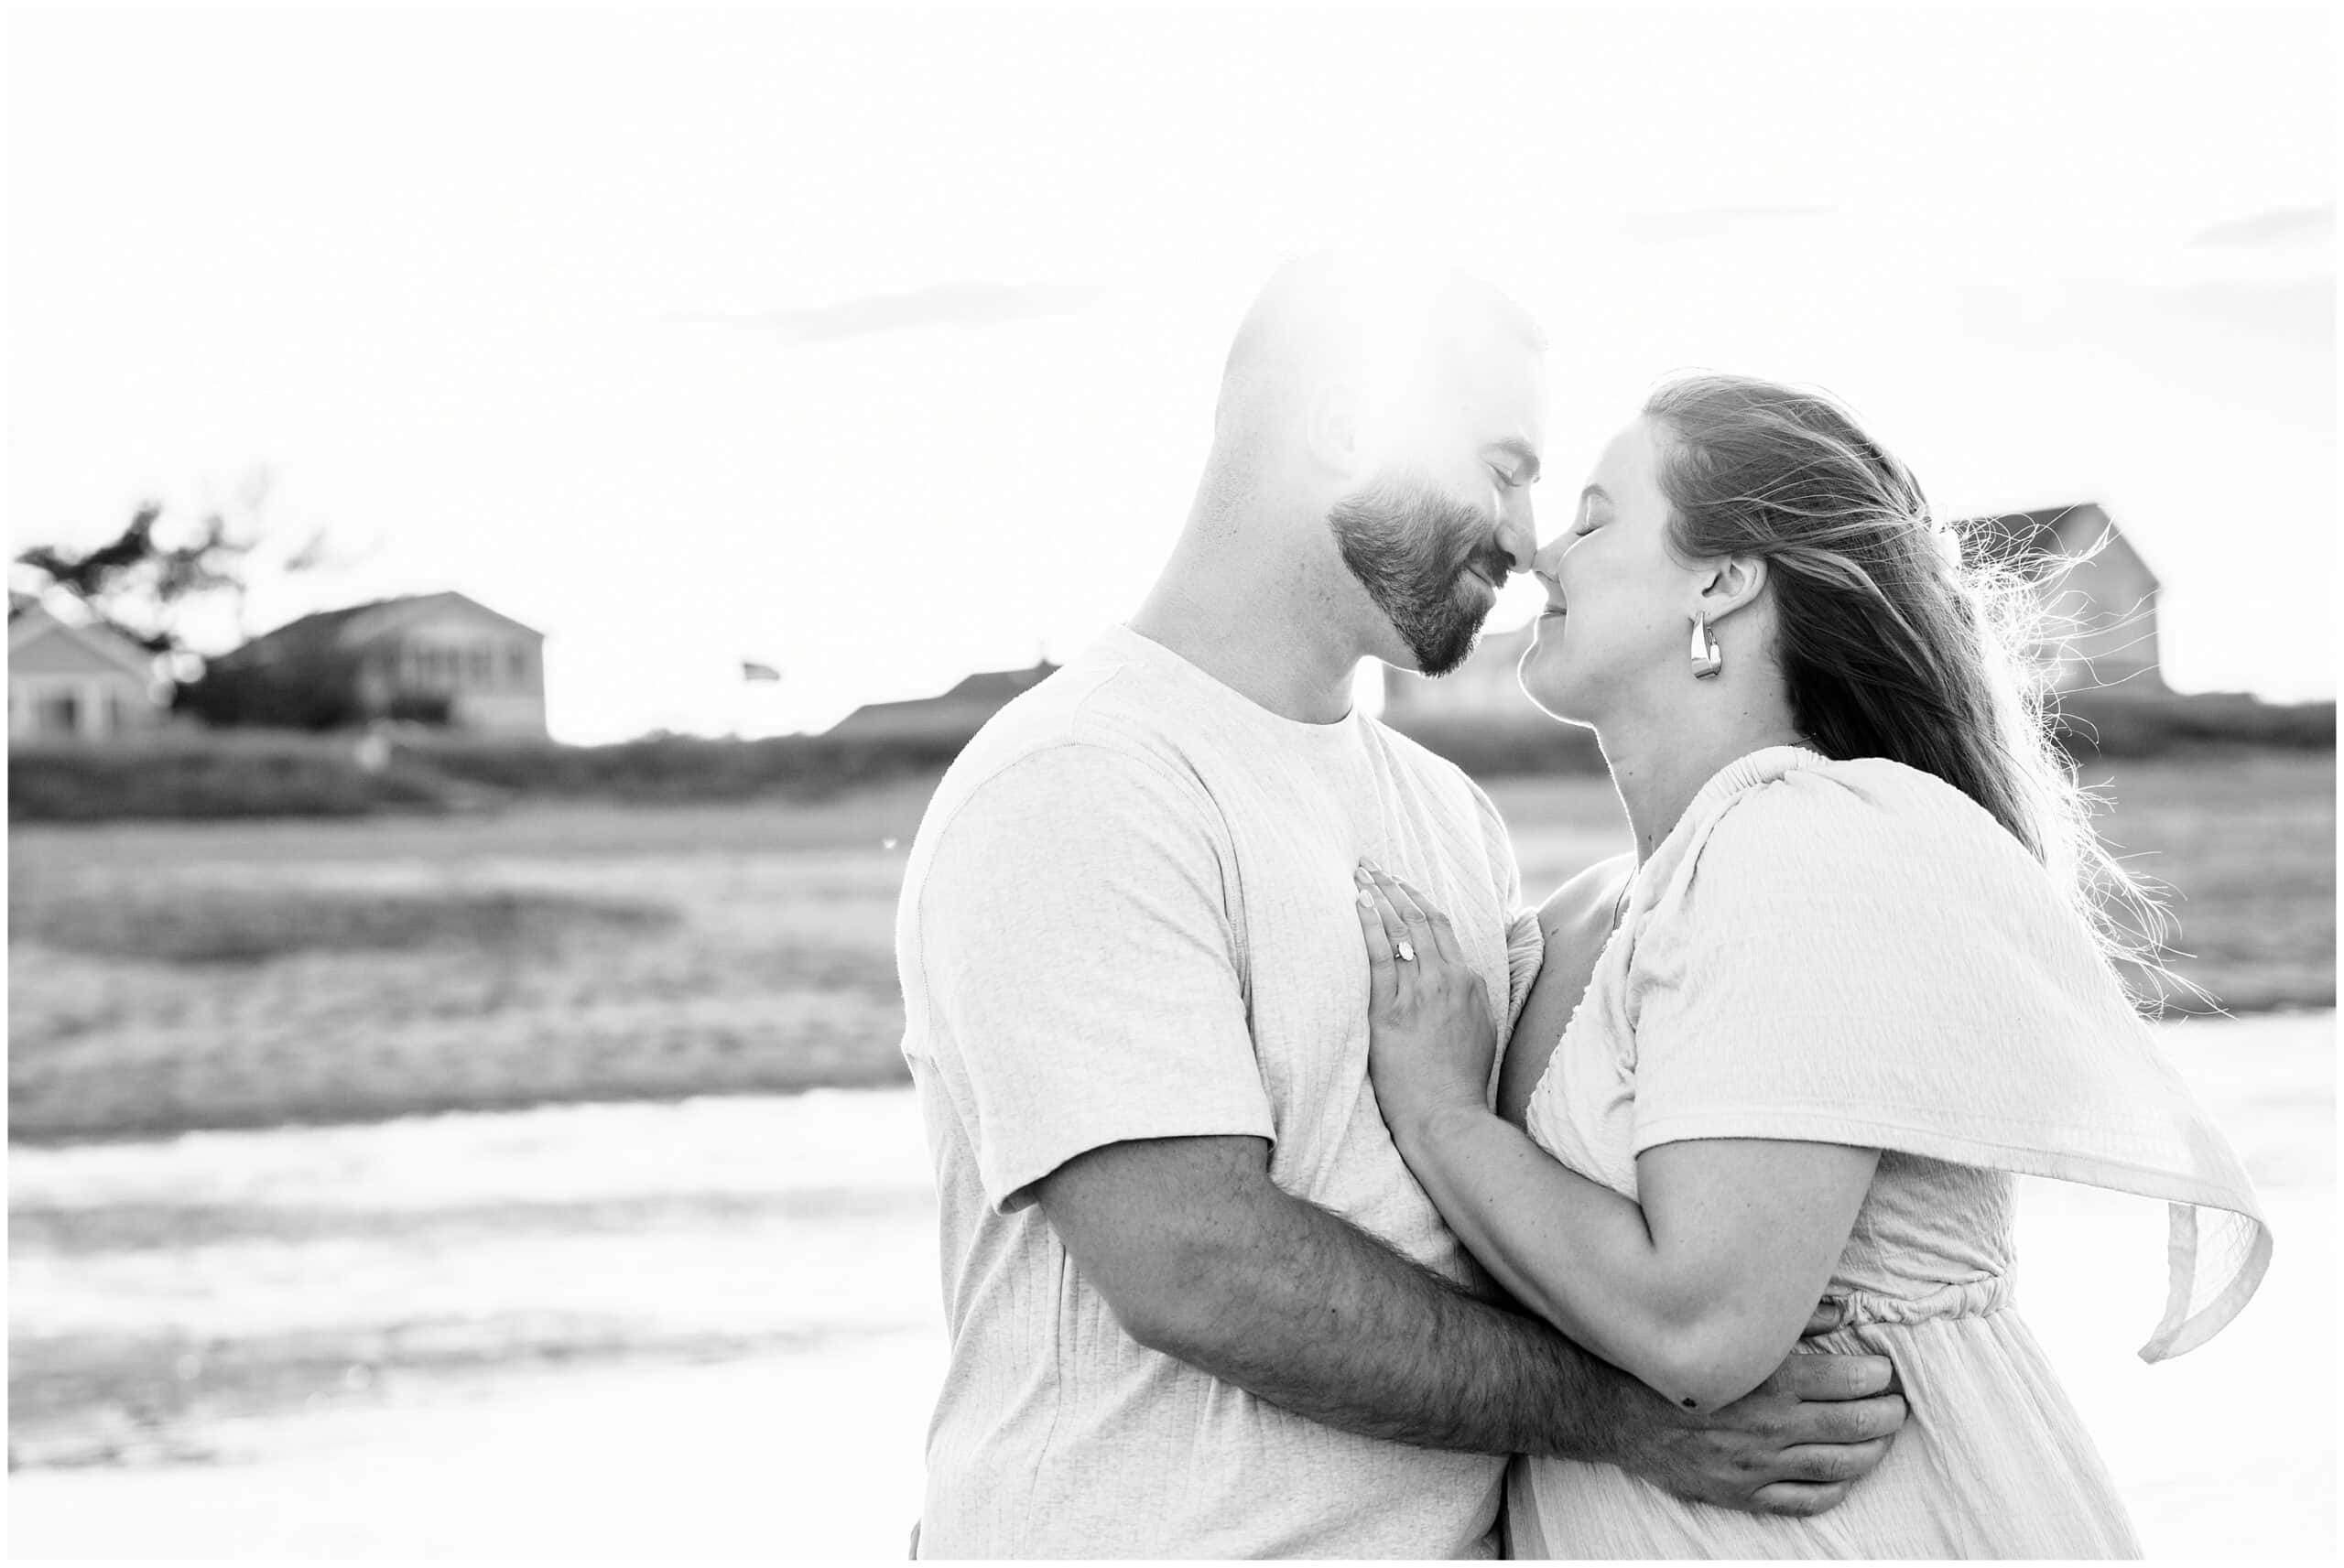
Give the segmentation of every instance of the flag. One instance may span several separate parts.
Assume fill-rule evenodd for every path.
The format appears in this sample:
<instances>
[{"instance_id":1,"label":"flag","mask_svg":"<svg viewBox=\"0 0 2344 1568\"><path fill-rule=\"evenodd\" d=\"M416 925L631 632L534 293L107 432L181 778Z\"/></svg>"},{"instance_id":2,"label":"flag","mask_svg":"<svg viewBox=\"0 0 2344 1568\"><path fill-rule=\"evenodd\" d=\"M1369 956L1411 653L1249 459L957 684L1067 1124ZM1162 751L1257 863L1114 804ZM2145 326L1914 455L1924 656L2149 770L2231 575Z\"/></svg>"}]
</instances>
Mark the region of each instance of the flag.
<instances>
[{"instance_id":1,"label":"flag","mask_svg":"<svg viewBox=\"0 0 2344 1568\"><path fill-rule=\"evenodd\" d=\"M743 659L741 663L742 678L745 681L777 681L781 678L780 672L773 666L763 663Z\"/></svg>"}]
</instances>

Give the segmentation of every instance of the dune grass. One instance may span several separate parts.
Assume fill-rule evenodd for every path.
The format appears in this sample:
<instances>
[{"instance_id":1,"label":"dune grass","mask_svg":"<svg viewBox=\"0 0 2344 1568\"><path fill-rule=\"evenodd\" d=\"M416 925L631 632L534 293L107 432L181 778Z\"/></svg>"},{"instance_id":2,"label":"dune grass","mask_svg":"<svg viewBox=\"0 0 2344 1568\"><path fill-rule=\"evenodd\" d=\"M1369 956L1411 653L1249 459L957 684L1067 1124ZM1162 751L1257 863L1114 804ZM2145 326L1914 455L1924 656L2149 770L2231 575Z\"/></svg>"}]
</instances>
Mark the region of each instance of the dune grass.
<instances>
[{"instance_id":1,"label":"dune grass","mask_svg":"<svg viewBox=\"0 0 2344 1568\"><path fill-rule=\"evenodd\" d=\"M418 1111L778 1090L902 1080L891 926L905 857L932 781L910 781L819 804L529 806L490 816L11 828L11 1137L39 1140L375 1119ZM2234 1011L2334 1004L2334 758L2267 752L2107 765L2109 838L2176 892L2177 969ZM1495 782L1532 896L1627 841L1616 802L1604 779L1569 776Z\"/></svg>"}]
</instances>

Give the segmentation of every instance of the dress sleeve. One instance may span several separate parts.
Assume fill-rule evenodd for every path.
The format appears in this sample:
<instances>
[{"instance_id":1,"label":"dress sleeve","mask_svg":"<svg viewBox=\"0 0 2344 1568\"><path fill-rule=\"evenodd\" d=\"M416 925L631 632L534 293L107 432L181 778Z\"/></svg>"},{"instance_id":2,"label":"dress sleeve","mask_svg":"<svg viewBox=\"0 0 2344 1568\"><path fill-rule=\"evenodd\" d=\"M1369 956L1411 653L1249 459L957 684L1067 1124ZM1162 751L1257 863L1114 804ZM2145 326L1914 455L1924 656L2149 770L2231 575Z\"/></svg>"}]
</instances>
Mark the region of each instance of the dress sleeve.
<instances>
[{"instance_id":1,"label":"dress sleeve","mask_svg":"<svg viewBox=\"0 0 2344 1568\"><path fill-rule=\"evenodd\" d=\"M1983 1070L2014 1057L2009 1041L2075 1041L2138 1027L2114 978L2045 872L2016 839L1966 798L1886 799L1815 771L1753 787L1724 810L1640 931L1629 976L1629 1008L1635 1041L1635 1150L1700 1137L1763 1137L1831 1141L1961 1159L1958 1149L2051 1141L2100 1108L2075 1098L2094 1089L2089 1074L2046 1082L2032 1073Z\"/></svg>"},{"instance_id":2,"label":"dress sleeve","mask_svg":"<svg viewBox=\"0 0 2344 1568\"><path fill-rule=\"evenodd\" d=\"M2135 1012L2079 916L2025 849L1980 807L1936 779L1887 762L1862 762L1796 769L1738 795L1662 882L1636 929L1625 998L1633 1040L1635 1152L1678 1141L1734 1137L1837 1142L2094 1185L2165 1200L2170 1207L2167 1302L2141 1357L2156 1361L2205 1342L2245 1305L2265 1272L2273 1241L2244 1166Z\"/></svg>"},{"instance_id":3,"label":"dress sleeve","mask_svg":"<svg viewBox=\"0 0 2344 1568\"><path fill-rule=\"evenodd\" d=\"M915 896L930 1053L971 1137L988 1200L1002 1213L1029 1204L1031 1184L1079 1153L1121 1140L1182 1136L1275 1134L1270 1105L1257 1069L1225 894L1226 849L1216 815L1199 791L1159 763L1092 744L1067 743L1023 758L977 788L941 827Z\"/></svg>"}]
</instances>

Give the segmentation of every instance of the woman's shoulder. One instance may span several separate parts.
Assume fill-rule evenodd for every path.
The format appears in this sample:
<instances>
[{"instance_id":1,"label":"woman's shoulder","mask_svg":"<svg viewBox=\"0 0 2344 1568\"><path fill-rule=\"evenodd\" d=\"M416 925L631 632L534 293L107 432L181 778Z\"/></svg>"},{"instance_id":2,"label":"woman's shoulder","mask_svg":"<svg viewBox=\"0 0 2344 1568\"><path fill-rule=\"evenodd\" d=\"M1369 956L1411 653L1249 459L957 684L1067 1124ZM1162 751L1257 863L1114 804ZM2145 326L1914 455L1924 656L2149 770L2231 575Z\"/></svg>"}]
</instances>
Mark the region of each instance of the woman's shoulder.
<instances>
[{"instance_id":1,"label":"woman's shoulder","mask_svg":"<svg viewBox=\"0 0 2344 1568\"><path fill-rule=\"evenodd\" d=\"M1923 841L1995 836L2012 838L1997 819L1971 796L1936 774L1883 757L1836 759L1801 751L1796 759L1725 801L1710 838L1725 833L1730 842L1757 838L1785 838L1805 842L1839 834L1911 835Z\"/></svg>"},{"instance_id":2,"label":"woman's shoulder","mask_svg":"<svg viewBox=\"0 0 2344 1568\"><path fill-rule=\"evenodd\" d=\"M1636 870L1633 852L1625 851L1590 866L1565 881L1544 900L1538 911L1541 930L1550 942L1599 922L1608 927L1622 892Z\"/></svg>"},{"instance_id":3,"label":"woman's shoulder","mask_svg":"<svg viewBox=\"0 0 2344 1568\"><path fill-rule=\"evenodd\" d=\"M1878 893L1896 887L1915 894L1968 899L2015 896L2039 890L2045 873L2024 845L1971 796L1933 773L1884 758L1832 759L1804 752L1798 759L1724 801L1692 857L1703 880L1731 879L1813 892L1859 882Z\"/></svg>"}]
</instances>

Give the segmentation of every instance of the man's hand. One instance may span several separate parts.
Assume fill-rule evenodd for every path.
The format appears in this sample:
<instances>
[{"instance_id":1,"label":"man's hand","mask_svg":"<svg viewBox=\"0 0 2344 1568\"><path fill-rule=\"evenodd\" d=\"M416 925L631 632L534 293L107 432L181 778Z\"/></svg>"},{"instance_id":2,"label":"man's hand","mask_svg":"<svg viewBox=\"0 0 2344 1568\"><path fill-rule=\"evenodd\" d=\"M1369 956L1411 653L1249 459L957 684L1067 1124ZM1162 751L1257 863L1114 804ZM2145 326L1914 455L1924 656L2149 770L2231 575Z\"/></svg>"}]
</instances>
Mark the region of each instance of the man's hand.
<instances>
[{"instance_id":1,"label":"man's hand","mask_svg":"<svg viewBox=\"0 0 2344 1568\"><path fill-rule=\"evenodd\" d=\"M1820 1513L1842 1502L1852 1485L1878 1465L1907 1414L1892 1363L1880 1357L1794 1353L1773 1376L1749 1395L1704 1417L1688 1416L1655 1393L1622 1409L1616 1463L1681 1498L1750 1512L1804 1516Z\"/></svg>"}]
</instances>

